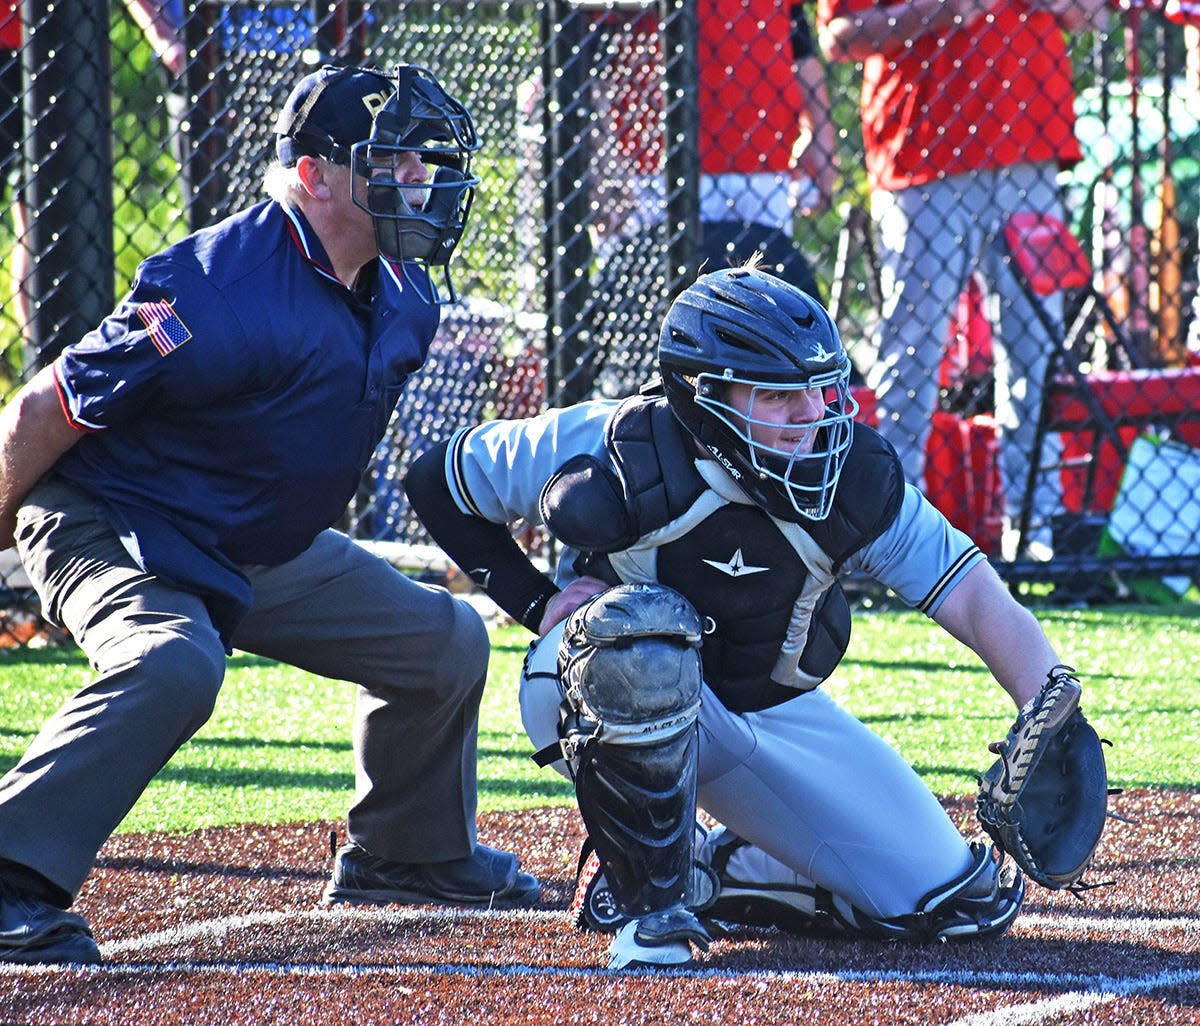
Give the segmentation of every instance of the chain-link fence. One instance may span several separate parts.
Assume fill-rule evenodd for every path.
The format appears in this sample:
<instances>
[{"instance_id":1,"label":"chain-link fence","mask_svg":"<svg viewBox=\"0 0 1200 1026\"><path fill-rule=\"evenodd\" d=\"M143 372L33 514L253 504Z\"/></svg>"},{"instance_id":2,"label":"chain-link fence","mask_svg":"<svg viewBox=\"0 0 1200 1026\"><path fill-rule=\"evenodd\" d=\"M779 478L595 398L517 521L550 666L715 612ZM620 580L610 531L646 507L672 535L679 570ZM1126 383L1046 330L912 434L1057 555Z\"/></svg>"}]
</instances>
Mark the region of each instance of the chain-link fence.
<instances>
[{"instance_id":1,"label":"chain-link fence","mask_svg":"<svg viewBox=\"0 0 1200 1026\"><path fill-rule=\"evenodd\" d=\"M477 164L484 178L455 268L463 303L447 309L427 366L412 381L343 526L361 538L419 547L426 540L399 487L410 458L465 423L638 388L651 374L657 325L672 295L697 272L763 253L766 265L819 294L834 314L854 363L862 412L897 445L909 474L957 524L973 534L1012 582L1048 581L1093 601L1127 585L1179 588L1200 564L1195 449L1200 443L1200 329L1196 293L1200 176L1200 45L1197 31L1144 4L1110 11L1105 28L1073 30L1060 63L1046 40L1063 38L1026 5L999 3L984 20L957 26L959 50L985 54L986 75L928 45L951 30L934 27L884 56L863 54L861 4L757 2L396 2L276 0L9 0L0 9L4 173L10 216L0 221L0 392L7 399L34 371L103 318L145 255L260 198L275 112L298 76L325 61L426 64L470 107L485 143ZM0 607L30 609L11 551L0 568ZM1179 444L1148 444L1168 431Z\"/></svg>"}]
</instances>

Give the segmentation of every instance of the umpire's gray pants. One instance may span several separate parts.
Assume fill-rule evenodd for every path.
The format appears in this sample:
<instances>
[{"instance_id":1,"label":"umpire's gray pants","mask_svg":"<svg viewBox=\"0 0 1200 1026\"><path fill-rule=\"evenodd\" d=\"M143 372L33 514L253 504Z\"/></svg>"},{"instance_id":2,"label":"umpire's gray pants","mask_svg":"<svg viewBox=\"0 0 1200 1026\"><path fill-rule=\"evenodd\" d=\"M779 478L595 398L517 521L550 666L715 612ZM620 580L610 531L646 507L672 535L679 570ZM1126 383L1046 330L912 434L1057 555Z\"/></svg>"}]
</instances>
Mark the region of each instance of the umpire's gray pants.
<instances>
[{"instance_id":1,"label":"umpire's gray pants","mask_svg":"<svg viewBox=\"0 0 1200 1026\"><path fill-rule=\"evenodd\" d=\"M225 651L202 600L138 569L94 500L60 479L50 478L35 488L18 515L18 548L29 578L41 596L45 615L71 632L97 674L48 721L17 766L0 780L0 857L32 867L72 895L79 891L97 852L159 770L210 716L224 676ZM471 607L442 589L418 584L336 531L328 530L297 558L279 567L245 567L254 589L254 606L232 638L235 647L358 685L353 732L357 793L348 817L349 837L379 856L402 861L441 861L468 856L475 842L477 714L487 668L489 640L481 620Z\"/></svg>"}]
</instances>

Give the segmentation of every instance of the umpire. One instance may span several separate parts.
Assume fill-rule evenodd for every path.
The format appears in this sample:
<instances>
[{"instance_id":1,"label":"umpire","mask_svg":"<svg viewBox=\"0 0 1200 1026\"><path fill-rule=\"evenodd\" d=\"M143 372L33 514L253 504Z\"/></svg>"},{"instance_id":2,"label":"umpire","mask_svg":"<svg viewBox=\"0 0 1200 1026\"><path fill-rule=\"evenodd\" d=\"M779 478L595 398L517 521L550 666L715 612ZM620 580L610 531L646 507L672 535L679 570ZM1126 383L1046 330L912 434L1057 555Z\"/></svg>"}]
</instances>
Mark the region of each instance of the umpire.
<instances>
[{"instance_id":1,"label":"umpire","mask_svg":"<svg viewBox=\"0 0 1200 1026\"><path fill-rule=\"evenodd\" d=\"M353 730L357 791L325 902L534 903L540 887L513 856L476 843L476 730L490 644L474 610L444 590L417 584L331 527L351 499L408 376L422 365L436 331L453 248L462 234L474 187L469 160L479 144L470 116L425 69L403 66L390 75L358 68L321 68L296 84L277 123L277 161L266 174L270 198L145 260L116 311L25 386L0 415L0 549L14 544L50 620L67 628L88 656L96 675L47 722L18 765L0 781L0 961L95 963L101 956L85 919L68 911L99 850L154 776L211 715L230 651L237 648L358 685Z\"/></svg>"}]
</instances>

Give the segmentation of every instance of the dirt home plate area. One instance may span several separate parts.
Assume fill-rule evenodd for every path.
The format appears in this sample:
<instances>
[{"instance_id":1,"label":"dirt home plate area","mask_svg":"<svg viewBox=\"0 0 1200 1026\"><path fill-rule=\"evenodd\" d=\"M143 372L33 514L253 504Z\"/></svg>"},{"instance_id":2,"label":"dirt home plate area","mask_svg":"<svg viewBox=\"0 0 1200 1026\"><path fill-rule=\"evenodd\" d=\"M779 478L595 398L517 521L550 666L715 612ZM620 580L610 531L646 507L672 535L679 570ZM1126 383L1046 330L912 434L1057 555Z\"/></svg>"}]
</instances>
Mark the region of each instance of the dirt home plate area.
<instances>
[{"instance_id":1,"label":"dirt home plate area","mask_svg":"<svg viewBox=\"0 0 1200 1026\"><path fill-rule=\"evenodd\" d=\"M481 840L517 851L545 884L541 906L522 912L444 910L433 907L319 908L318 899L330 868L329 823L206 830L184 835L121 835L109 840L76 907L92 922L105 960L101 967L0 967L0 1024L145 1026L303 1024L628 1024L920 1024L1200 1024L1200 794L1177 791L1130 791L1113 799L1112 808L1126 820L1110 822L1090 879L1111 884L1078 897L1034 888L1015 927L999 941L915 947L742 929L716 941L694 968L659 974L616 974L605 969L608 938L569 930L566 915L582 827L573 808L482 816ZM968 834L974 822L970 800L955 798L946 807Z\"/></svg>"}]
</instances>

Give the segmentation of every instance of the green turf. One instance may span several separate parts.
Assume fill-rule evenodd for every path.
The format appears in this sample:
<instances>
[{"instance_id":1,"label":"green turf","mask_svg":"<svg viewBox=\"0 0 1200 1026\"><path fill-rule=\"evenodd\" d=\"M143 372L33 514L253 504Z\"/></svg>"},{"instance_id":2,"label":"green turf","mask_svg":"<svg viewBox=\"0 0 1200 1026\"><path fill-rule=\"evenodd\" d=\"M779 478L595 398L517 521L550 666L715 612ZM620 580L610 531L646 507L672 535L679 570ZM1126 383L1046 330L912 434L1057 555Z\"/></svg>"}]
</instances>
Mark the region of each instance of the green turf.
<instances>
[{"instance_id":1,"label":"green turf","mask_svg":"<svg viewBox=\"0 0 1200 1026\"><path fill-rule=\"evenodd\" d=\"M176 830L238 822L286 822L341 817L353 795L353 772L349 740L352 688L240 653L234 657L213 718L156 778L121 830ZM1061 655L1083 673L1087 692L1085 708L1102 735L1114 743L1107 756L1114 785L1197 788L1196 751L1200 749L1200 705L1195 696L1200 644L1195 605L1082 611L1042 610L1038 614ZM900 750L938 794L968 793L989 759L985 743L1003 735L1013 711L1008 700L968 651L918 614L889 612L858 616L849 654L826 689ZM480 730L480 808L486 811L570 802L570 788L557 774L533 765L517 711L516 680L529 635L516 627L495 632L491 679L485 697ZM85 660L74 650L0 652L0 769L13 765L44 718L89 674Z\"/></svg>"}]
</instances>

